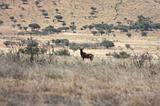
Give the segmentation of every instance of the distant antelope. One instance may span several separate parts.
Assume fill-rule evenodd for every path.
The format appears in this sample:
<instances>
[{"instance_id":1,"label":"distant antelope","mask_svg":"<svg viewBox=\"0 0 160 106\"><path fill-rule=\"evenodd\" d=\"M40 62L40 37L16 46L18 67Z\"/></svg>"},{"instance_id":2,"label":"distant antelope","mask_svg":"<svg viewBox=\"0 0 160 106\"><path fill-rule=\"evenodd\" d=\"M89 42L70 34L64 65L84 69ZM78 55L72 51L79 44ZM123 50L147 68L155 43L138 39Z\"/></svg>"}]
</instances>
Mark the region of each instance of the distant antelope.
<instances>
[{"instance_id":1,"label":"distant antelope","mask_svg":"<svg viewBox=\"0 0 160 106\"><path fill-rule=\"evenodd\" d=\"M80 53L81 57L83 60L83 62L85 58L88 59L90 59L92 61L94 57L94 55L92 54L88 54L82 51L84 50L81 48L80 49Z\"/></svg>"}]
</instances>

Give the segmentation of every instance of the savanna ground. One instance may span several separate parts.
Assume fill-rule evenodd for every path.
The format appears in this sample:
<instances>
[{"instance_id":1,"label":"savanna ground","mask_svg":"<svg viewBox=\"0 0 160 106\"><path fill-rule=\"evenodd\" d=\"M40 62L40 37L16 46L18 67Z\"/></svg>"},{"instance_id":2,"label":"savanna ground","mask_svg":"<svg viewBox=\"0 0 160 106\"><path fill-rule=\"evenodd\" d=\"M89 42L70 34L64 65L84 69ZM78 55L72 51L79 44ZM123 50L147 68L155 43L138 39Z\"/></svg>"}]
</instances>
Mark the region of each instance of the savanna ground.
<instances>
[{"instance_id":1,"label":"savanna ground","mask_svg":"<svg viewBox=\"0 0 160 106\"><path fill-rule=\"evenodd\" d=\"M144 37L141 37L140 32L128 31L133 35L129 39L124 32L116 31L108 36L107 35L101 36L94 36L85 31L80 34L78 30L76 34L69 33L41 36L36 35L32 38L40 42L45 43L54 39L67 39L71 42L80 43L99 43L106 39L114 42L115 47L107 49L103 48L89 49L85 47L84 51L95 55L94 59L91 63L89 60L82 61L78 50L74 52L70 49L71 56L52 56L52 62L49 64L47 60L49 57L48 55L36 57L35 61L32 63L29 62L29 56L23 54L20 59L14 53L7 53L13 48L6 48L3 41L14 41L27 39L30 35L17 35L17 31L23 32L19 27L25 27L34 22L39 23L42 29L50 25L54 25L55 28L61 27L62 22L55 21L55 16L61 14L66 25L69 26L72 22L76 21L77 29L80 30L81 26L90 24L103 22L116 24L119 22L126 24L125 18L131 21L136 22L138 16L142 15L150 18L155 23L159 23L160 19L160 13L159 15L160 5L159 0L40 0L39 6L35 3L39 0L1 0L0 3L5 3L9 4L9 9L0 9L0 20L3 24L0 28L0 106L159 106L160 102L160 59L156 57L160 55L160 31L154 30L148 32L148 36ZM140 68L133 57L135 54L140 55L147 52L155 57L151 62L146 61ZM131 57L126 59L116 59L110 56L106 56L106 54L111 54L115 52L119 52L124 51L131 55ZM92 8L96 8L96 18L92 18ZM125 44L130 44L132 50L125 47ZM55 51L62 48L55 47ZM44 18L44 13L49 15ZM25 4L21 1L29 1ZM112 34L117 35L114 38Z\"/></svg>"},{"instance_id":2,"label":"savanna ground","mask_svg":"<svg viewBox=\"0 0 160 106\"><path fill-rule=\"evenodd\" d=\"M49 65L45 59L49 57L40 56L35 62L31 63L30 64L28 56L23 54L19 61L14 54L5 54L1 53L0 58L0 106L159 106L160 102L160 62L159 60L144 63L143 67L138 67L135 63L133 58L123 59L115 59L111 57L106 57L105 54L110 52L119 51L127 51L128 53L132 53L132 51L125 48L125 44L129 44L133 47L135 52L139 54L147 51L154 54L159 52L158 48L160 43L158 33L151 32L148 37L140 37L136 32L132 38L125 37L127 36L120 32L117 37L107 36L88 36L87 34L77 35L63 34L65 35L40 36L36 36L33 38L45 42L52 39L65 38L69 39L70 41L82 43L88 42L92 42L94 43L99 42L105 38L114 41L115 47L111 49L85 49L86 52L94 53L95 57L91 63L89 60L82 61L79 54L79 51L73 52L71 56L52 56L52 61ZM5 50L5 46L1 42L1 49ZM27 38L27 36L16 36L19 37ZM1 39L2 42L6 39Z\"/></svg>"}]
</instances>

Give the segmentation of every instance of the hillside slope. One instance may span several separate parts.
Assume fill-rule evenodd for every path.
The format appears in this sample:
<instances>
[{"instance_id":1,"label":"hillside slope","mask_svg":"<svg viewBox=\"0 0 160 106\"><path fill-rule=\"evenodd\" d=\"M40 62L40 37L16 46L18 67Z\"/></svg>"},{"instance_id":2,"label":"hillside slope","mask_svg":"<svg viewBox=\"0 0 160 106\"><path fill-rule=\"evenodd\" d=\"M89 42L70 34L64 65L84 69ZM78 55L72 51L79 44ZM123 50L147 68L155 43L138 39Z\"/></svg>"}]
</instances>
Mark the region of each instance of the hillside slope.
<instances>
[{"instance_id":1,"label":"hillside slope","mask_svg":"<svg viewBox=\"0 0 160 106\"><path fill-rule=\"evenodd\" d=\"M78 28L79 28L84 25L93 23L104 22L111 23L115 23L119 21L124 23L124 18L127 18L128 20L135 21L139 15L148 16L146 17L151 17L151 20L155 22L160 22L160 0L4 0L0 0L0 4L6 3L4 4L9 4L9 9L0 9L0 18L3 22L3 27L1 24L0 28L4 27L8 27L12 28L15 24L21 24L22 26L26 26L30 23L31 23L35 22L40 24L42 28L47 26L50 25L58 26L62 26L62 23L55 21L55 16L57 15L61 15L65 24L70 25L71 22L75 22ZM13 19L11 21L11 17L17 21L13 23Z\"/></svg>"}]
</instances>

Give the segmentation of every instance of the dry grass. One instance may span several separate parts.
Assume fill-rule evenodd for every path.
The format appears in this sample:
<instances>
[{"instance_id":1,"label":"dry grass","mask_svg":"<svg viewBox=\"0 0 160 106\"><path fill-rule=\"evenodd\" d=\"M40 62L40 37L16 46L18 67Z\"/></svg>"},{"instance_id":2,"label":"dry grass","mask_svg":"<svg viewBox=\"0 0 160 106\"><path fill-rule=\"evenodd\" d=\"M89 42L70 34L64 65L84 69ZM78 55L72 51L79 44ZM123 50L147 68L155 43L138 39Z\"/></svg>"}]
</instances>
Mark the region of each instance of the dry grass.
<instances>
[{"instance_id":1,"label":"dry grass","mask_svg":"<svg viewBox=\"0 0 160 106\"><path fill-rule=\"evenodd\" d=\"M160 62L155 63L150 65L146 63L143 68L138 68L130 59L124 60L104 59L95 58L94 62L87 61L83 62L82 60L77 57L71 57L73 56L66 57L62 57L54 56L51 64L49 64L41 57L34 63L29 63L26 56L23 56L20 61L15 60L15 56L11 54L7 55L1 55L0 58L0 105L3 106L159 106L160 100L160 70Z\"/></svg>"},{"instance_id":2,"label":"dry grass","mask_svg":"<svg viewBox=\"0 0 160 106\"><path fill-rule=\"evenodd\" d=\"M117 12L116 14L115 7L120 0L75 0L75 5L72 0L54 0L58 5L54 5L51 0L43 0L41 9L36 7L34 0L28 0L30 4L24 5L18 0L13 0L14 3L8 0L2 2L11 4L11 8L6 10L2 10L0 14L0 19L4 21L3 26L0 26L0 32L4 34L0 38L0 50L7 52L10 48L6 48L3 43L6 40L28 39L28 35L21 36L16 35L16 33L21 30L12 27L13 22L11 22L10 17L13 16L17 19L17 24L21 24L22 26L26 26L31 23L36 22L43 28L49 25L54 25L56 28L62 26L57 22L53 22L53 18L56 14L55 9L59 9L59 11L63 17L68 27L73 20L72 12L74 13L77 27L77 34L69 33L64 33L46 36L34 36L34 38L43 43L45 43L54 39L69 39L70 42L83 43L98 43L105 39L113 41L115 43L115 47L110 49L85 49L85 52L89 53L93 53L95 57L93 62L87 61L83 62L79 57L79 51L74 52L71 56L65 57L53 56L50 65L48 62L48 56L41 56L36 59L34 63L30 63L28 56L24 55L23 54L19 61L14 54L0 54L0 106L159 106L160 102L160 60L152 61L152 63L145 63L143 67L139 68L133 61L131 58L122 60L120 59L107 58L106 55L114 52L125 51L130 54L134 52L125 48L125 44L130 44L134 49L136 54L140 54L146 52L159 55L159 45L160 31L150 31L147 37L140 37L140 33L130 31L133 36L129 38L123 33L116 31L110 35L111 36L93 36L87 32L89 31L84 32L80 31L80 27L87 24L105 22L114 24L118 21L126 24L124 18L135 21L139 15L150 17L153 22L160 22L160 16L159 12L160 8L158 0L122 0L122 4L117 7ZM96 19L88 19L89 14L91 11L90 7L96 7L98 12ZM42 16L42 8L48 12L50 18L47 19ZM114 19L117 13L118 15L115 21ZM117 35L113 38L112 34ZM23 6L25 10L21 10ZM19 17L23 14L23 18ZM56 51L59 48L55 48Z\"/></svg>"}]
</instances>

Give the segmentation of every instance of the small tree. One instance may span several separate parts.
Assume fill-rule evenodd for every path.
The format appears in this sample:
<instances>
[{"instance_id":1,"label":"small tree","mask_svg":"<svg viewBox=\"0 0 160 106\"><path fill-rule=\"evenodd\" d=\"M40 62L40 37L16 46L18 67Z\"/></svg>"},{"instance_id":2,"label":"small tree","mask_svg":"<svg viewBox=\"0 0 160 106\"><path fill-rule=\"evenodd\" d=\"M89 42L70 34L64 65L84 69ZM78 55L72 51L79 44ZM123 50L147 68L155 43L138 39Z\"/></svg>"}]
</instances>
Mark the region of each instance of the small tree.
<instances>
[{"instance_id":1,"label":"small tree","mask_svg":"<svg viewBox=\"0 0 160 106\"><path fill-rule=\"evenodd\" d=\"M46 12L44 12L42 13L45 18L49 17L48 16L48 13Z\"/></svg>"},{"instance_id":2,"label":"small tree","mask_svg":"<svg viewBox=\"0 0 160 106\"><path fill-rule=\"evenodd\" d=\"M125 34L130 38L131 38L132 34L130 33Z\"/></svg>"},{"instance_id":3,"label":"small tree","mask_svg":"<svg viewBox=\"0 0 160 106\"><path fill-rule=\"evenodd\" d=\"M24 26L23 28L26 32L28 28L28 27Z\"/></svg>"},{"instance_id":4,"label":"small tree","mask_svg":"<svg viewBox=\"0 0 160 106\"><path fill-rule=\"evenodd\" d=\"M12 42L10 41L4 41L3 43L7 48L10 44L11 45Z\"/></svg>"},{"instance_id":5,"label":"small tree","mask_svg":"<svg viewBox=\"0 0 160 106\"><path fill-rule=\"evenodd\" d=\"M56 13L59 14L60 14L59 11L59 9L55 9Z\"/></svg>"},{"instance_id":6,"label":"small tree","mask_svg":"<svg viewBox=\"0 0 160 106\"><path fill-rule=\"evenodd\" d=\"M77 27L75 24L75 22L71 22L70 28L74 33Z\"/></svg>"},{"instance_id":7,"label":"small tree","mask_svg":"<svg viewBox=\"0 0 160 106\"><path fill-rule=\"evenodd\" d=\"M69 46L69 48L75 52L75 51L79 49L80 45L76 43L70 43Z\"/></svg>"},{"instance_id":8,"label":"small tree","mask_svg":"<svg viewBox=\"0 0 160 106\"><path fill-rule=\"evenodd\" d=\"M62 49L57 51L56 50L55 55L64 56L70 56L70 52L66 49Z\"/></svg>"},{"instance_id":9,"label":"small tree","mask_svg":"<svg viewBox=\"0 0 160 106\"><path fill-rule=\"evenodd\" d=\"M13 16L11 16L10 19L13 20L16 18Z\"/></svg>"},{"instance_id":10,"label":"small tree","mask_svg":"<svg viewBox=\"0 0 160 106\"><path fill-rule=\"evenodd\" d=\"M59 9L55 9L56 12L59 12Z\"/></svg>"},{"instance_id":11,"label":"small tree","mask_svg":"<svg viewBox=\"0 0 160 106\"><path fill-rule=\"evenodd\" d=\"M54 26L50 25L48 26L41 31L46 32L49 34L52 34L57 33L57 29L54 28Z\"/></svg>"},{"instance_id":12,"label":"small tree","mask_svg":"<svg viewBox=\"0 0 160 106\"><path fill-rule=\"evenodd\" d=\"M35 1L35 5L38 6L40 3L40 1Z\"/></svg>"},{"instance_id":13,"label":"small tree","mask_svg":"<svg viewBox=\"0 0 160 106\"><path fill-rule=\"evenodd\" d=\"M69 45L69 40L67 39L56 39L55 42L56 45L67 46Z\"/></svg>"},{"instance_id":14,"label":"small tree","mask_svg":"<svg viewBox=\"0 0 160 106\"><path fill-rule=\"evenodd\" d=\"M97 35L99 33L96 31L92 31L90 32L94 35Z\"/></svg>"},{"instance_id":15,"label":"small tree","mask_svg":"<svg viewBox=\"0 0 160 106\"><path fill-rule=\"evenodd\" d=\"M100 35L106 34L105 33L105 31L103 30L99 30Z\"/></svg>"},{"instance_id":16,"label":"small tree","mask_svg":"<svg viewBox=\"0 0 160 106\"><path fill-rule=\"evenodd\" d=\"M2 25L4 23L1 19L0 21L0 25Z\"/></svg>"},{"instance_id":17,"label":"small tree","mask_svg":"<svg viewBox=\"0 0 160 106\"><path fill-rule=\"evenodd\" d=\"M103 46L107 48L114 47L115 46L113 42L108 40L105 40L101 42L101 46Z\"/></svg>"},{"instance_id":18,"label":"small tree","mask_svg":"<svg viewBox=\"0 0 160 106\"><path fill-rule=\"evenodd\" d=\"M60 27L56 29L59 30L61 32L65 32L70 29L68 28L70 27Z\"/></svg>"},{"instance_id":19,"label":"small tree","mask_svg":"<svg viewBox=\"0 0 160 106\"><path fill-rule=\"evenodd\" d=\"M112 55L113 57L119 59L123 59L131 57L130 56L127 52L123 51L118 53L114 52Z\"/></svg>"},{"instance_id":20,"label":"small tree","mask_svg":"<svg viewBox=\"0 0 160 106\"><path fill-rule=\"evenodd\" d=\"M97 8L95 7L91 7L91 10L95 11Z\"/></svg>"},{"instance_id":21,"label":"small tree","mask_svg":"<svg viewBox=\"0 0 160 106\"><path fill-rule=\"evenodd\" d=\"M27 40L27 47L25 49L25 53L29 54L30 56L30 62L33 62L34 60L34 56L36 53L37 55L39 51L38 44L35 40L32 39L32 36L31 38Z\"/></svg>"},{"instance_id":22,"label":"small tree","mask_svg":"<svg viewBox=\"0 0 160 106\"><path fill-rule=\"evenodd\" d=\"M66 26L66 22L63 22L62 25L65 26Z\"/></svg>"},{"instance_id":23,"label":"small tree","mask_svg":"<svg viewBox=\"0 0 160 106\"><path fill-rule=\"evenodd\" d=\"M145 37L147 36L147 32L141 32L141 34L144 38Z\"/></svg>"},{"instance_id":24,"label":"small tree","mask_svg":"<svg viewBox=\"0 0 160 106\"><path fill-rule=\"evenodd\" d=\"M35 23L31 23L33 24L29 24L28 27L30 27L32 31L37 31L41 28L39 24Z\"/></svg>"},{"instance_id":25,"label":"small tree","mask_svg":"<svg viewBox=\"0 0 160 106\"><path fill-rule=\"evenodd\" d=\"M9 4L3 3L0 4L0 9L9 9Z\"/></svg>"},{"instance_id":26,"label":"small tree","mask_svg":"<svg viewBox=\"0 0 160 106\"><path fill-rule=\"evenodd\" d=\"M60 15L56 15L55 18L58 20L62 20L64 18Z\"/></svg>"},{"instance_id":27,"label":"small tree","mask_svg":"<svg viewBox=\"0 0 160 106\"><path fill-rule=\"evenodd\" d=\"M125 44L125 46L128 50L129 49L131 48L130 44Z\"/></svg>"},{"instance_id":28,"label":"small tree","mask_svg":"<svg viewBox=\"0 0 160 106\"><path fill-rule=\"evenodd\" d=\"M23 4L28 4L28 0L21 0Z\"/></svg>"}]
</instances>

